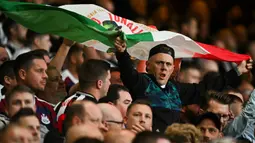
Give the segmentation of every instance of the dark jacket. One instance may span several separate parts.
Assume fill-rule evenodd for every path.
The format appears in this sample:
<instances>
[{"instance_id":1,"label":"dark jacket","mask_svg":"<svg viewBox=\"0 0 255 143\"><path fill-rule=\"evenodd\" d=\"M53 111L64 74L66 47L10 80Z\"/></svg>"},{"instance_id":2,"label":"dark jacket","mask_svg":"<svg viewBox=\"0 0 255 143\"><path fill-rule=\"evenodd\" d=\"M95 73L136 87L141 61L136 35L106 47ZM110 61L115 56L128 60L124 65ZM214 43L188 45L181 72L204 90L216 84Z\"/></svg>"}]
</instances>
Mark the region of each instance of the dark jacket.
<instances>
[{"instance_id":1,"label":"dark jacket","mask_svg":"<svg viewBox=\"0 0 255 143\"><path fill-rule=\"evenodd\" d=\"M235 70L232 70L224 75L216 77L214 80L206 81L202 81L198 84L192 84L182 83L171 81L177 90L178 91L181 102L182 105L199 104L204 101L204 96L208 90L215 90L219 91L224 89L227 85L235 86L239 83L240 79ZM128 53L124 52L125 53L117 53L117 57L120 70L121 74L121 78L125 86L129 89L132 96L133 100L147 98L145 92L151 81L146 78L144 73L138 73L135 69ZM160 107L152 107L153 113L153 131L157 131L164 132L167 126L180 121L180 110L176 110ZM160 87L156 81L155 76L147 74L151 79L153 81ZM168 89L161 89L162 90L170 90Z\"/></svg>"}]
</instances>

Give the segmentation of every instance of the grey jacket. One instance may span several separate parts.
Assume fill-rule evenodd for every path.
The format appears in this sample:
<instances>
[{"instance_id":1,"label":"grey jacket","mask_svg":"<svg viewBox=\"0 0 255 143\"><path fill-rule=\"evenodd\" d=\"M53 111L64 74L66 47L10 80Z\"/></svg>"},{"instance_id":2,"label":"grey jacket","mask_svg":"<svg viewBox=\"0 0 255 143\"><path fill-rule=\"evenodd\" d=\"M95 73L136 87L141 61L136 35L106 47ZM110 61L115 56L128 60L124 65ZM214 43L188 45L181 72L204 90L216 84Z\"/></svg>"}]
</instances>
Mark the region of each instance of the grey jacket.
<instances>
[{"instance_id":1,"label":"grey jacket","mask_svg":"<svg viewBox=\"0 0 255 143\"><path fill-rule=\"evenodd\" d=\"M223 130L224 136L230 136L235 138L238 139L240 138L250 140L248 141L253 142L254 138L254 134L255 114L255 90L253 90L251 94L250 98L242 112L241 115L238 116L228 124L227 125Z\"/></svg>"}]
</instances>

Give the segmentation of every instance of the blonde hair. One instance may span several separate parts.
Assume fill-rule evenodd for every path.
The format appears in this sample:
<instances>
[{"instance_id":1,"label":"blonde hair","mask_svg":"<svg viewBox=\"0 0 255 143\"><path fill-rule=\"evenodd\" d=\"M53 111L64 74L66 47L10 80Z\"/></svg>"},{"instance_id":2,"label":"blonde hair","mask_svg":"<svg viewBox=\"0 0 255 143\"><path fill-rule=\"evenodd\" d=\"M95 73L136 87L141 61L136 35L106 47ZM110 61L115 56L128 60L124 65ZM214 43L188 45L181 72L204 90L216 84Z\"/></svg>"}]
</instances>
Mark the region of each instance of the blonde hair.
<instances>
[{"instance_id":1,"label":"blonde hair","mask_svg":"<svg viewBox=\"0 0 255 143\"><path fill-rule=\"evenodd\" d=\"M165 133L169 138L171 141L181 143L200 143L201 139L202 139L202 135L199 129L197 129L194 125L188 124L183 124L175 123L170 126L168 126L165 132Z\"/></svg>"}]
</instances>

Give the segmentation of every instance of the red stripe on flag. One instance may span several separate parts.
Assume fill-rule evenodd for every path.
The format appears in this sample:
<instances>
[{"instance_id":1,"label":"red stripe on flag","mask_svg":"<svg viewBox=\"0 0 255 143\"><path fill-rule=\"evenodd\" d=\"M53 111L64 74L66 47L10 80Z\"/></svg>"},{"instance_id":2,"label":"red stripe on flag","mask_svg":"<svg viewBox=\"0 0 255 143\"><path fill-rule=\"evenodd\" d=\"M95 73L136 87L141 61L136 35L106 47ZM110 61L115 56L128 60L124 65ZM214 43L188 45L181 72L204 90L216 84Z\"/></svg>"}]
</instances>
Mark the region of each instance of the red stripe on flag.
<instances>
[{"instance_id":1,"label":"red stripe on flag","mask_svg":"<svg viewBox=\"0 0 255 143\"><path fill-rule=\"evenodd\" d=\"M210 53L211 54L204 54L206 55L196 53L194 56L196 58L202 58L214 60L218 60L225 61L234 62L238 63L244 60L246 60L250 59L250 57L249 55L239 54L229 51L223 48L219 48L219 47L202 43L198 42L196 42L198 45L202 47Z\"/></svg>"}]
</instances>

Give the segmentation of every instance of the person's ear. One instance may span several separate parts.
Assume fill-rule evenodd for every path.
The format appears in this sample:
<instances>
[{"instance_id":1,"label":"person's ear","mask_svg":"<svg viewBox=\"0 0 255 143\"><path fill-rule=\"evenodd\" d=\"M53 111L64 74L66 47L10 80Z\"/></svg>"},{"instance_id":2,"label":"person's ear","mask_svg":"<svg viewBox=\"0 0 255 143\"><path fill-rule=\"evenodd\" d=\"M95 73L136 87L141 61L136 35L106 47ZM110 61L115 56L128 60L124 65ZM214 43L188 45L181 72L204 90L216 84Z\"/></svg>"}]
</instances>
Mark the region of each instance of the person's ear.
<instances>
[{"instance_id":1,"label":"person's ear","mask_svg":"<svg viewBox=\"0 0 255 143\"><path fill-rule=\"evenodd\" d=\"M108 125L106 121L102 121L102 124L108 129L109 126Z\"/></svg>"},{"instance_id":2,"label":"person's ear","mask_svg":"<svg viewBox=\"0 0 255 143\"><path fill-rule=\"evenodd\" d=\"M20 69L18 73L20 78L23 80L27 79L26 78L26 71L24 69Z\"/></svg>"},{"instance_id":3,"label":"person's ear","mask_svg":"<svg viewBox=\"0 0 255 143\"><path fill-rule=\"evenodd\" d=\"M77 63L75 55L74 54L70 56L70 60L72 64L76 64Z\"/></svg>"},{"instance_id":4,"label":"person's ear","mask_svg":"<svg viewBox=\"0 0 255 143\"><path fill-rule=\"evenodd\" d=\"M40 43L40 42L39 38L35 37L37 38L34 38L33 43L35 45L38 47L38 46Z\"/></svg>"},{"instance_id":5,"label":"person's ear","mask_svg":"<svg viewBox=\"0 0 255 143\"><path fill-rule=\"evenodd\" d=\"M175 67L175 65L171 65L174 66L170 69L170 73L172 74L169 75L173 74Z\"/></svg>"},{"instance_id":6,"label":"person's ear","mask_svg":"<svg viewBox=\"0 0 255 143\"><path fill-rule=\"evenodd\" d=\"M74 116L72 120L72 125L79 125L81 122L80 118L78 116Z\"/></svg>"},{"instance_id":7,"label":"person's ear","mask_svg":"<svg viewBox=\"0 0 255 143\"><path fill-rule=\"evenodd\" d=\"M108 104L113 105L115 104L112 102L108 102Z\"/></svg>"},{"instance_id":8,"label":"person's ear","mask_svg":"<svg viewBox=\"0 0 255 143\"><path fill-rule=\"evenodd\" d=\"M126 115L123 119L124 126L125 125L127 124L128 117Z\"/></svg>"},{"instance_id":9,"label":"person's ear","mask_svg":"<svg viewBox=\"0 0 255 143\"><path fill-rule=\"evenodd\" d=\"M103 81L102 80L98 80L96 84L98 85L96 85L98 89L101 89L103 86Z\"/></svg>"},{"instance_id":10,"label":"person's ear","mask_svg":"<svg viewBox=\"0 0 255 143\"><path fill-rule=\"evenodd\" d=\"M11 84L11 78L8 76L4 76L4 82L9 85Z\"/></svg>"},{"instance_id":11,"label":"person's ear","mask_svg":"<svg viewBox=\"0 0 255 143\"><path fill-rule=\"evenodd\" d=\"M205 111L204 110L200 108L198 114L201 115L205 113Z\"/></svg>"},{"instance_id":12,"label":"person's ear","mask_svg":"<svg viewBox=\"0 0 255 143\"><path fill-rule=\"evenodd\" d=\"M150 62L148 61L146 61L146 71L147 73L150 69Z\"/></svg>"}]
</instances>

